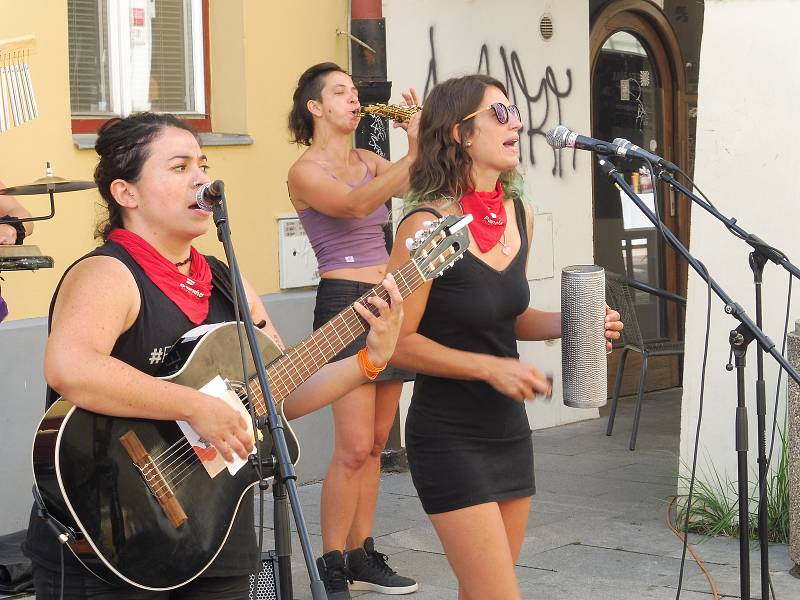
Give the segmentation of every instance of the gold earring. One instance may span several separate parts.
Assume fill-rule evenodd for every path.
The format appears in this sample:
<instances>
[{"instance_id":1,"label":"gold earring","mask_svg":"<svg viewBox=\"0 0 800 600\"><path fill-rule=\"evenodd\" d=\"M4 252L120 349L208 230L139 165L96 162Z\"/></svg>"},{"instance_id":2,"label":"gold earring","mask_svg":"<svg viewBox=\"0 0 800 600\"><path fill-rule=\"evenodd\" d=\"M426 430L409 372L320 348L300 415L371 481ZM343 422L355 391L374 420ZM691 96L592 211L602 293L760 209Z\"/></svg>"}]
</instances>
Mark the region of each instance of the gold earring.
<instances>
[{"instance_id":1,"label":"gold earring","mask_svg":"<svg viewBox=\"0 0 800 600\"><path fill-rule=\"evenodd\" d=\"M472 146L472 142L468 140L469 141L466 141L465 145L466 147L470 147Z\"/></svg>"}]
</instances>

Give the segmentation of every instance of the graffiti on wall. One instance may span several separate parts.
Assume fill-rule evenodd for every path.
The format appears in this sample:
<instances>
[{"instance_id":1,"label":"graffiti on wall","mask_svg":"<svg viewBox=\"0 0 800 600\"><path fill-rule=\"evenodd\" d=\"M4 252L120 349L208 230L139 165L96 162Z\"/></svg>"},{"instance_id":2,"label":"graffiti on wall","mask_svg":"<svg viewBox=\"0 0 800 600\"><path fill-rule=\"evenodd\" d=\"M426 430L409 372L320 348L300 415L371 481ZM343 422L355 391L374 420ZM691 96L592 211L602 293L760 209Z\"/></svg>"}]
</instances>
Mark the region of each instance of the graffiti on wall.
<instances>
[{"instance_id":1,"label":"graffiti on wall","mask_svg":"<svg viewBox=\"0 0 800 600\"><path fill-rule=\"evenodd\" d=\"M369 127L369 137L368 148L380 156L385 158L386 155L383 149L387 139L387 133L384 120L381 118L374 115L370 115L371 119L371 123Z\"/></svg>"},{"instance_id":2,"label":"graffiti on wall","mask_svg":"<svg viewBox=\"0 0 800 600\"><path fill-rule=\"evenodd\" d=\"M501 66L494 71L488 43L483 43L479 50L476 72L491 75L505 84L510 100L520 108L523 122L523 128L520 133L520 152L521 160L526 161L533 167L537 167L537 158L533 140L538 136L544 138L548 130L564 121L562 100L569 97L573 89L571 68L566 68L563 75L558 75L552 66L546 66L542 75L532 76L526 71L518 54L515 50L508 51L504 45L500 45L498 51ZM430 55L423 96L426 97L431 88L438 82L437 63L433 25L429 29ZM564 150L551 149L552 163L551 172L553 176L563 177L564 170L563 159ZM571 169L576 170L575 152L572 151Z\"/></svg>"}]
</instances>

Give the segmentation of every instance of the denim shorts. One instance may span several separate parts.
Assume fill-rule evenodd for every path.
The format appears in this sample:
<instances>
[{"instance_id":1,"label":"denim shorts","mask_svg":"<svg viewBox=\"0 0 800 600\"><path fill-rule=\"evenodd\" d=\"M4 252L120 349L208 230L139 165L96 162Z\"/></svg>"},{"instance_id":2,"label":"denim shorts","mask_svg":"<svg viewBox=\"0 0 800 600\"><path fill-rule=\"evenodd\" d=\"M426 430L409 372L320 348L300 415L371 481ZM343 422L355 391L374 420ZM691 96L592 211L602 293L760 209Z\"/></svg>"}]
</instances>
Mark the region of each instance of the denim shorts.
<instances>
[{"instance_id":1,"label":"denim shorts","mask_svg":"<svg viewBox=\"0 0 800 600\"><path fill-rule=\"evenodd\" d=\"M313 329L317 330L343 310L347 308L363 295L373 288L374 284L348 280L323 278L318 285L314 313ZM410 381L414 380L414 374L394 367L390 364L378 376L375 381L388 381L393 380ZM364 332L351 344L329 361L331 362L355 355L362 348L366 345L367 332Z\"/></svg>"}]
</instances>

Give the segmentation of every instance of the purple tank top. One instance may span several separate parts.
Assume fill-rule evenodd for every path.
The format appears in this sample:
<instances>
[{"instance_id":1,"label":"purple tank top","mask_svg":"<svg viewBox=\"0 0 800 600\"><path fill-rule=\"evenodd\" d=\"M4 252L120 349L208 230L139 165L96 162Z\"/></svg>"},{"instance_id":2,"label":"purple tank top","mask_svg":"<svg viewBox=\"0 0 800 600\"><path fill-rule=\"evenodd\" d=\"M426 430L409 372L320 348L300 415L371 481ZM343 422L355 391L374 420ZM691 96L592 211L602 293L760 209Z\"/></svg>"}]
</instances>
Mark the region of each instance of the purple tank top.
<instances>
[{"instance_id":1,"label":"purple tank top","mask_svg":"<svg viewBox=\"0 0 800 600\"><path fill-rule=\"evenodd\" d=\"M365 218L336 218L321 213L310 207L297 212L317 258L319 272L324 273L335 269L364 267L388 263L388 258L382 226L388 222L388 208L383 204ZM359 159L365 164L366 172L362 180L355 184L346 184L355 190L374 178L369 167L359 155Z\"/></svg>"}]
</instances>

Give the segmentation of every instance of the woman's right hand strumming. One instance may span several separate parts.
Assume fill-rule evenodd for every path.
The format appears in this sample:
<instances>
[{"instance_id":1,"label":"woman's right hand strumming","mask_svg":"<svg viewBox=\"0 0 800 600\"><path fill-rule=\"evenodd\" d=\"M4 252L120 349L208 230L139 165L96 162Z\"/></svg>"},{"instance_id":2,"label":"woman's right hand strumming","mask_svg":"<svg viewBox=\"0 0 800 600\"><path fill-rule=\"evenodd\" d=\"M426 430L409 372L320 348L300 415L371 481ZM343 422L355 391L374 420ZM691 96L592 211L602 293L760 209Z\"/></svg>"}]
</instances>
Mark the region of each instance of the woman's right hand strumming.
<instances>
[{"instance_id":1,"label":"woman's right hand strumming","mask_svg":"<svg viewBox=\"0 0 800 600\"><path fill-rule=\"evenodd\" d=\"M221 453L225 460L230 462L234 460L234 453L244 460L251 453L254 445L254 438L243 416L222 399L202 393L203 398L199 399L192 414L188 421L191 426L202 438L210 443Z\"/></svg>"},{"instance_id":2,"label":"woman's right hand strumming","mask_svg":"<svg viewBox=\"0 0 800 600\"><path fill-rule=\"evenodd\" d=\"M485 381L499 392L518 401L533 400L537 395L548 396L552 393L552 385L545 374L533 366L514 358L490 356L485 356L487 373Z\"/></svg>"}]
</instances>

